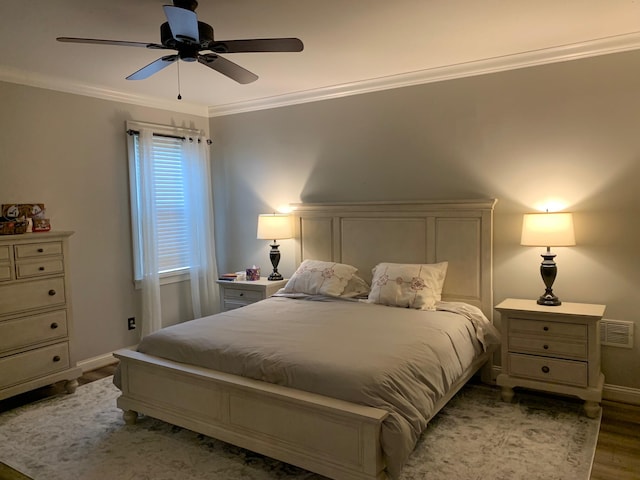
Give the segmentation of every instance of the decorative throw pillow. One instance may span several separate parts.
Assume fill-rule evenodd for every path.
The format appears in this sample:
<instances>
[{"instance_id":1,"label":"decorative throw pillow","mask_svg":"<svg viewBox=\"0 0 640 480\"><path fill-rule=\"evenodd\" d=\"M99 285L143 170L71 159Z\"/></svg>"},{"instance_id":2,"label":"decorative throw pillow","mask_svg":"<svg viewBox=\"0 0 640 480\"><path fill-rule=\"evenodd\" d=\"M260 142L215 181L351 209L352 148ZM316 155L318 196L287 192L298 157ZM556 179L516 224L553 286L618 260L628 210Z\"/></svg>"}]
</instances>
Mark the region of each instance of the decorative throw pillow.
<instances>
[{"instance_id":1,"label":"decorative throw pillow","mask_svg":"<svg viewBox=\"0 0 640 480\"><path fill-rule=\"evenodd\" d=\"M408 264L380 263L373 270L373 276L371 288L367 302L372 303L426 310L434 310L436 302L441 300L441 294L448 265L448 261L434 264Z\"/></svg>"},{"instance_id":2,"label":"decorative throw pillow","mask_svg":"<svg viewBox=\"0 0 640 480\"><path fill-rule=\"evenodd\" d=\"M350 265L333 262L329 262L314 260L305 260L298 268L284 288L284 293L303 293L311 295L318 294L333 296L340 296L348 283L354 275L357 269Z\"/></svg>"}]
</instances>

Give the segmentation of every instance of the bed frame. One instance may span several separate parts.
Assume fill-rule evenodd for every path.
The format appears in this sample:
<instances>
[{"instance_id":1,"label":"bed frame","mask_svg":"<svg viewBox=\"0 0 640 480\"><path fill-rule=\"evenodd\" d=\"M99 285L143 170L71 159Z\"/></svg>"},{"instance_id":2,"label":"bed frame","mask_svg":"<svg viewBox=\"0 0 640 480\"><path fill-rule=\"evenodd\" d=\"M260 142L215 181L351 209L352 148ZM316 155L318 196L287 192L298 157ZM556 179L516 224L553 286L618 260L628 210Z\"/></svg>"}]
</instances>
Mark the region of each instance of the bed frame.
<instances>
[{"instance_id":1,"label":"bed frame","mask_svg":"<svg viewBox=\"0 0 640 480\"><path fill-rule=\"evenodd\" d=\"M138 412L301 467L336 480L383 480L387 478L380 445L380 425L387 415L386 411L259 381L168 360L130 350L121 350L114 354L120 361L121 396L116 401L127 423L135 423ZM495 200L438 202L334 204L299 204L294 213L298 262L306 258L337 261L358 267L360 276L370 281L372 268L381 261L404 263L431 263L448 260L449 266L443 292L443 300L466 302L480 307L488 318L492 320L492 219ZM475 373L488 363L483 372L490 371L491 351L476 360L435 408L438 412Z\"/></svg>"}]
</instances>

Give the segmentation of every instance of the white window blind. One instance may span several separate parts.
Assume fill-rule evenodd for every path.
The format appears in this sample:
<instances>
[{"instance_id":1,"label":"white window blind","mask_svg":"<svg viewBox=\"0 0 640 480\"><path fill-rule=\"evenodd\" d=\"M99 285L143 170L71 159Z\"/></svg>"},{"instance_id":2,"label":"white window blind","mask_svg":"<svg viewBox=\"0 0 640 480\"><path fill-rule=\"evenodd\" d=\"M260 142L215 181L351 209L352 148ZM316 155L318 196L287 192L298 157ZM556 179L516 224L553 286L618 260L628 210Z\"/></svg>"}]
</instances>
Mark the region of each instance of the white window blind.
<instances>
[{"instance_id":1,"label":"white window blind","mask_svg":"<svg viewBox=\"0 0 640 480\"><path fill-rule=\"evenodd\" d=\"M159 274L188 268L188 229L185 205L185 172L183 166L181 151L183 140L173 138L154 136L153 141L155 168L155 182L158 234Z\"/></svg>"},{"instance_id":2,"label":"white window blind","mask_svg":"<svg viewBox=\"0 0 640 480\"><path fill-rule=\"evenodd\" d=\"M154 182L155 190L158 254L158 266L160 274L182 273L189 269L189 234L188 217L185 204L186 174L182 151L183 139L153 135ZM137 199L136 204L140 204L141 187L139 181L140 175L139 136L134 134L133 139L135 182L135 188ZM140 255L136 252L136 261L135 274L136 280L140 280L142 271ZM140 236L140 230L136 228L137 247L138 253L142 248L142 240ZM137 221L145 221L141 218Z\"/></svg>"}]
</instances>

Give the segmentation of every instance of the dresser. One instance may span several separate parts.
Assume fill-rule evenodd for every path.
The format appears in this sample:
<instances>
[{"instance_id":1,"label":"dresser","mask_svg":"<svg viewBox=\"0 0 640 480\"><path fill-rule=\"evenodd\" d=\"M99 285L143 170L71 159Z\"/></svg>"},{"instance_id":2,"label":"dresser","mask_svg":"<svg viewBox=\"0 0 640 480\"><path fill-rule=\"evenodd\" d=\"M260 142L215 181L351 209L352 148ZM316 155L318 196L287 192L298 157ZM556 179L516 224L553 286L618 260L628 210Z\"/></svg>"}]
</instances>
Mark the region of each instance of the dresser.
<instances>
[{"instance_id":1,"label":"dresser","mask_svg":"<svg viewBox=\"0 0 640 480\"><path fill-rule=\"evenodd\" d=\"M502 399L510 402L514 394L513 387L523 387L555 393L575 396L585 401L584 409L587 416L593 418L599 414L604 378L601 368L599 325L606 307L595 304L567 303L557 306L539 306L535 300L507 299L495 307L501 315L501 330L502 340L501 351L502 367L496 381L502 388Z\"/></svg>"},{"instance_id":2,"label":"dresser","mask_svg":"<svg viewBox=\"0 0 640 480\"><path fill-rule=\"evenodd\" d=\"M65 380L66 392L73 393L78 385L77 378L83 373L75 364L71 346L72 316L71 311L68 260L68 239L73 232L44 232L0 236L0 400L33 389Z\"/></svg>"},{"instance_id":3,"label":"dresser","mask_svg":"<svg viewBox=\"0 0 640 480\"><path fill-rule=\"evenodd\" d=\"M228 281L218 280L221 289L222 311L227 311L245 306L267 298L272 295L285 286L288 280L279 280L271 281L262 278L254 281Z\"/></svg>"}]
</instances>

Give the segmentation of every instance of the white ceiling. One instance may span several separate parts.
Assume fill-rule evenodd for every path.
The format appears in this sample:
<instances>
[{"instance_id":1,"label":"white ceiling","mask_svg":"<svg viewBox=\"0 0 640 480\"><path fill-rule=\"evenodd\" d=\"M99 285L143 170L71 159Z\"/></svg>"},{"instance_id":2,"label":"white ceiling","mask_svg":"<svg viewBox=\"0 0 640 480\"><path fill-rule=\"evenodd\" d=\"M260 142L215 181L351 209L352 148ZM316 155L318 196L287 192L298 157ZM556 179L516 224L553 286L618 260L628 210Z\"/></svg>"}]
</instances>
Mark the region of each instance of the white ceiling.
<instances>
[{"instance_id":1,"label":"white ceiling","mask_svg":"<svg viewBox=\"0 0 640 480\"><path fill-rule=\"evenodd\" d=\"M197 63L180 63L181 102L177 102L177 67L171 66L144 81L128 81L124 78L161 55L155 50L127 47L61 43L54 38L64 36L160 43L159 25L166 20L161 6L171 0L0 0L0 80L210 115L264 108L387 88L632 49L640 48L640 0L205 0L199 0L198 19L213 26L216 39L299 37L306 47L302 53L245 53L226 56L261 77L253 84L241 85Z\"/></svg>"}]
</instances>

